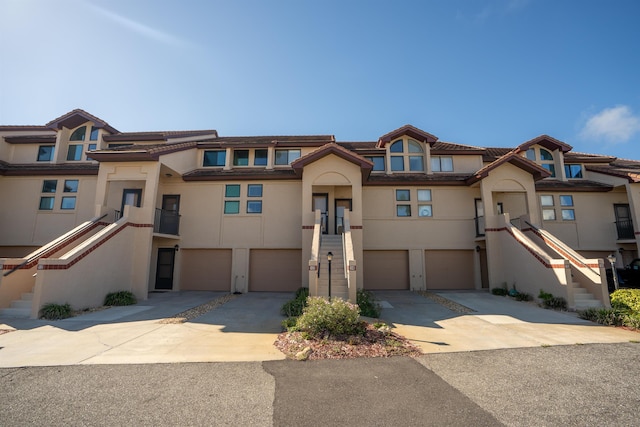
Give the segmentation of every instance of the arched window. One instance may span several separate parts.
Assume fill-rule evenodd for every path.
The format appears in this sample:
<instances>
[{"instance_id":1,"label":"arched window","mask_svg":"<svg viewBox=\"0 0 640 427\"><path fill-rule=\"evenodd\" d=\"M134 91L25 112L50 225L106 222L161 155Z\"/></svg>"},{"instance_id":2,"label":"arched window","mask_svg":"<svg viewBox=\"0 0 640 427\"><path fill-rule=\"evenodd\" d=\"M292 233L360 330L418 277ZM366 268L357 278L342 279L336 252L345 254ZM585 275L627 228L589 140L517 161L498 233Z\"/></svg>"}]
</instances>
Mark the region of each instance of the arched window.
<instances>
[{"instance_id":1,"label":"arched window","mask_svg":"<svg viewBox=\"0 0 640 427\"><path fill-rule=\"evenodd\" d=\"M390 156L392 171L403 171L420 172L424 171L424 150L421 144L413 140L405 140L401 139L392 143L389 148L390 153L395 154Z\"/></svg>"},{"instance_id":2,"label":"arched window","mask_svg":"<svg viewBox=\"0 0 640 427\"><path fill-rule=\"evenodd\" d=\"M546 149L540 148L540 157L541 161L540 162L541 166L551 172L551 177L555 177L555 168L553 156L550 152L546 150Z\"/></svg>"},{"instance_id":3,"label":"arched window","mask_svg":"<svg viewBox=\"0 0 640 427\"><path fill-rule=\"evenodd\" d=\"M77 129L71 134L70 141L84 141L85 137L86 130L86 126L84 126Z\"/></svg>"}]
</instances>

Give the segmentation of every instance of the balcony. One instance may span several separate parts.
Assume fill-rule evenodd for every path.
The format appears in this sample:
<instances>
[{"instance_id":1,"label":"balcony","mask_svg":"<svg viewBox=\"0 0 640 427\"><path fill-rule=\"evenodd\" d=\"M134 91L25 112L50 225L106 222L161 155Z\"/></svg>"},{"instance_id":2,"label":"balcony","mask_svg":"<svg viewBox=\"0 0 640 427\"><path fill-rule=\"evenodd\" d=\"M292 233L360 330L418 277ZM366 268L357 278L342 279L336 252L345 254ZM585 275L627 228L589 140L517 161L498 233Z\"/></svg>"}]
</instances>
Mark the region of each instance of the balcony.
<instances>
[{"instance_id":1,"label":"balcony","mask_svg":"<svg viewBox=\"0 0 640 427\"><path fill-rule=\"evenodd\" d=\"M164 234L171 235L179 235L180 216L177 211L165 210L156 208L155 212L154 229L154 233Z\"/></svg>"},{"instance_id":2,"label":"balcony","mask_svg":"<svg viewBox=\"0 0 640 427\"><path fill-rule=\"evenodd\" d=\"M617 231L618 239L619 240L635 239L633 224L632 219L626 219L624 220L619 220L615 222Z\"/></svg>"}]
</instances>

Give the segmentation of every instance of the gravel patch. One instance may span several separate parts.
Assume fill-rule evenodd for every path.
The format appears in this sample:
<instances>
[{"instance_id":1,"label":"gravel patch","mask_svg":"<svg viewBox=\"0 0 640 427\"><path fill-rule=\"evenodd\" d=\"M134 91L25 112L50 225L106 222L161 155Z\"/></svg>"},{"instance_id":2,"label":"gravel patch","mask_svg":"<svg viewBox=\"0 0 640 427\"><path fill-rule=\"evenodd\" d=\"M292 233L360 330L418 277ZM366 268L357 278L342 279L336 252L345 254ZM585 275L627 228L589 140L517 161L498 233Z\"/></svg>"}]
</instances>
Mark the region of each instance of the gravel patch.
<instances>
[{"instance_id":1,"label":"gravel patch","mask_svg":"<svg viewBox=\"0 0 640 427\"><path fill-rule=\"evenodd\" d=\"M158 323L163 324L175 324L184 323L198 317L215 309L233 299L237 296L233 294L228 294L210 301L206 303L177 314L173 317L160 320Z\"/></svg>"},{"instance_id":2,"label":"gravel patch","mask_svg":"<svg viewBox=\"0 0 640 427\"><path fill-rule=\"evenodd\" d=\"M475 310L455 302L436 294L426 291L416 291L418 294L430 299L448 309L457 313L466 314L474 313Z\"/></svg>"}]
</instances>

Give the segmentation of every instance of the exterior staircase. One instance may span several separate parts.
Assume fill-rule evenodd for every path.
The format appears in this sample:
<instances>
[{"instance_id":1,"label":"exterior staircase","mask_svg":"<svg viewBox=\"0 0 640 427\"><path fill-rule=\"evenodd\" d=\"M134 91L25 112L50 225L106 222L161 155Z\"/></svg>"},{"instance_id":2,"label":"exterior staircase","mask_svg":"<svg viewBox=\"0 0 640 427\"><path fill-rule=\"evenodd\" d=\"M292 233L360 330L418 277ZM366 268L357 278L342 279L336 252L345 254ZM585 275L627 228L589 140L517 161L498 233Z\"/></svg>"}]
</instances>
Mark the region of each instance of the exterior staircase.
<instances>
[{"instance_id":1,"label":"exterior staircase","mask_svg":"<svg viewBox=\"0 0 640 427\"><path fill-rule=\"evenodd\" d=\"M331 266L331 297L339 297L348 302L349 295L348 292L348 283L345 274L345 267L342 240L342 235L322 235L319 258L320 263L318 283L318 295L327 297L329 294L329 280L327 254L329 251L333 254Z\"/></svg>"},{"instance_id":2,"label":"exterior staircase","mask_svg":"<svg viewBox=\"0 0 640 427\"><path fill-rule=\"evenodd\" d=\"M585 310L589 308L603 308L602 302L597 299L590 293L586 289L579 287L579 283L573 282L573 288L575 308L577 310Z\"/></svg>"},{"instance_id":3,"label":"exterior staircase","mask_svg":"<svg viewBox=\"0 0 640 427\"><path fill-rule=\"evenodd\" d=\"M20 300L12 301L11 306L7 308L0 309L0 317L21 318L30 318L32 307L33 302L32 301L34 295L32 291L28 293L23 293Z\"/></svg>"}]
</instances>

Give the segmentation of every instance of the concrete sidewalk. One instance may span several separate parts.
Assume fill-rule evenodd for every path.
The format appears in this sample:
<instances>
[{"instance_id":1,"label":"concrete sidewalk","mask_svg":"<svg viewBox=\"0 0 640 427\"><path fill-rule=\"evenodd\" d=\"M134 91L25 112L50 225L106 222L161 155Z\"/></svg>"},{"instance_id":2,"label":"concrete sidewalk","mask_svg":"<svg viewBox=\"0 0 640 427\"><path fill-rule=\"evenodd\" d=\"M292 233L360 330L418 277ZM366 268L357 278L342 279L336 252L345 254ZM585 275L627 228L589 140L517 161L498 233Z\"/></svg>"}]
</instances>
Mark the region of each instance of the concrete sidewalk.
<instances>
[{"instance_id":1,"label":"concrete sidewalk","mask_svg":"<svg viewBox=\"0 0 640 427\"><path fill-rule=\"evenodd\" d=\"M293 296L288 293L252 293L240 295L221 306L185 323L165 324L162 320L225 295L213 292L173 292L150 295L149 299L134 306L113 308L59 321L0 318L0 329L16 329L0 336L0 367L43 366L62 365L253 361L282 360L285 356L272 346L281 328L280 306ZM409 291L376 292L384 307L382 316L397 332L413 341L426 353L435 353L593 343L614 343L640 340L640 333L615 328L600 326L577 318L574 314L544 310L533 305L491 295L485 292L443 292L438 294L476 311L467 315L452 311L430 299Z\"/></svg>"}]
</instances>

